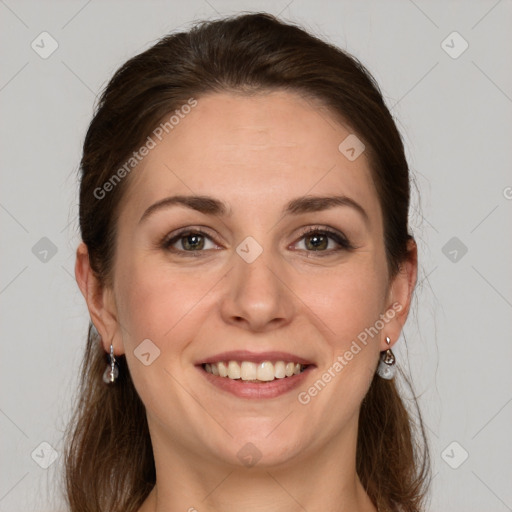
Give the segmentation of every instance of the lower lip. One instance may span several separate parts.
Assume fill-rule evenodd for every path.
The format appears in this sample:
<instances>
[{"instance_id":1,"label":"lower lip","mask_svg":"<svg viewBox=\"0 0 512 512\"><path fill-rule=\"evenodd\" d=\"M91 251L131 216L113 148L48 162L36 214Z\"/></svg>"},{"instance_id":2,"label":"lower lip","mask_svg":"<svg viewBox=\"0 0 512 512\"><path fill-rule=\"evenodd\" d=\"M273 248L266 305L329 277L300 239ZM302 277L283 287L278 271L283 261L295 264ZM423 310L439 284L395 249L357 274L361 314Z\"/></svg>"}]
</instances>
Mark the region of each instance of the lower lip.
<instances>
[{"instance_id":1,"label":"lower lip","mask_svg":"<svg viewBox=\"0 0 512 512\"><path fill-rule=\"evenodd\" d=\"M315 367L312 365L308 366L304 371L291 377L287 377L267 382L256 383L245 381L241 379L231 379L227 377L222 377L216 376L208 372L200 365L198 369L209 382L221 389L241 398L256 399L262 399L275 398L291 391L301 385L307 377L309 372Z\"/></svg>"}]
</instances>

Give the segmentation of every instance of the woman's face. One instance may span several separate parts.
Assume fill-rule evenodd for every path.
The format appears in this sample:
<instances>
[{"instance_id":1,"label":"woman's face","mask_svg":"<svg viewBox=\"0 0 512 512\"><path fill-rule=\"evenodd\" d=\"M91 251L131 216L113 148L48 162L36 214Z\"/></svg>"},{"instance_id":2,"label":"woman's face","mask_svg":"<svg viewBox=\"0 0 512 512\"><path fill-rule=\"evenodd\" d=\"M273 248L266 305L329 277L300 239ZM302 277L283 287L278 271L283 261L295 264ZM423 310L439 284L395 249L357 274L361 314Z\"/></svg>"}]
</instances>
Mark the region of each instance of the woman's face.
<instances>
[{"instance_id":1,"label":"woman's face","mask_svg":"<svg viewBox=\"0 0 512 512\"><path fill-rule=\"evenodd\" d=\"M130 183L119 214L113 290L105 290L103 310L98 322L109 345L112 338L117 354L125 353L134 384L145 406L154 445L162 444L197 460L231 464L285 465L339 446L354 450L359 408L374 375L380 351L386 350L386 335L395 343L405 318L411 287L411 274L389 279L384 246L382 215L365 153L354 159L361 147L352 138L339 147L351 133L324 110L288 91L254 95L214 94L198 98L197 105L162 137L129 177Z\"/></svg>"}]
</instances>

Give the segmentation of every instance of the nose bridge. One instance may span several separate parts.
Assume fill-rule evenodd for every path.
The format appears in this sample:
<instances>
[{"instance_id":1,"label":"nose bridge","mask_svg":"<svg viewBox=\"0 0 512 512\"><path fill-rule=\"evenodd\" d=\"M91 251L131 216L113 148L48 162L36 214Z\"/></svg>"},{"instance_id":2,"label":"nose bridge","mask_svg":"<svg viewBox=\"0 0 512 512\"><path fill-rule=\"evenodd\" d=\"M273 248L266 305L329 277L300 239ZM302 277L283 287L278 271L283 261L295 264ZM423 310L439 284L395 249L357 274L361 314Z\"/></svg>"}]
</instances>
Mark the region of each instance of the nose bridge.
<instances>
[{"instance_id":1,"label":"nose bridge","mask_svg":"<svg viewBox=\"0 0 512 512\"><path fill-rule=\"evenodd\" d=\"M279 275L283 268L279 261L278 255L269 247L264 249L255 239L248 237L238 245L232 261L234 266L228 275L227 288L222 305L222 313L225 321L239 324L243 323L245 327L257 330L263 330L272 325L287 323L293 314L293 305L289 290L284 284L283 276Z\"/></svg>"}]
</instances>

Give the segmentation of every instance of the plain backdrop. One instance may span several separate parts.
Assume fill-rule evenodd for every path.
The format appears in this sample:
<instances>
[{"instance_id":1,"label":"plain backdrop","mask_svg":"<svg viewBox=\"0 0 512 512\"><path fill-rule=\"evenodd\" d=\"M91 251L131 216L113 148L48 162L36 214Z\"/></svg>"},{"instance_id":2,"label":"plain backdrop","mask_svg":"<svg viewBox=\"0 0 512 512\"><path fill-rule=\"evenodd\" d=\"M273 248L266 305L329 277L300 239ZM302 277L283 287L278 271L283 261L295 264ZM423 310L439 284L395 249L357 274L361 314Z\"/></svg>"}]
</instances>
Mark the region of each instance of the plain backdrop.
<instances>
[{"instance_id":1,"label":"plain backdrop","mask_svg":"<svg viewBox=\"0 0 512 512\"><path fill-rule=\"evenodd\" d=\"M434 478L429 511L455 512L504 512L512 510L512 371L512 264L512 193L511 152L512 130L511 1L343 1L283 0L261 1L208 0L168 1L29 1L0 0L0 36L1 180L0 199L1 245L0 290L2 353L0 411L1 451L0 512L64 510L59 488L63 431L67 422L85 342L88 314L74 278L74 252L79 241L77 225L77 173L83 140L97 96L119 65L170 31L188 29L195 20L213 18L242 11L266 11L299 24L357 56L376 78L402 133L421 201L415 191L410 223L420 247L420 275L413 314L395 351L399 363L410 371L425 420L432 452Z\"/></svg>"}]
</instances>

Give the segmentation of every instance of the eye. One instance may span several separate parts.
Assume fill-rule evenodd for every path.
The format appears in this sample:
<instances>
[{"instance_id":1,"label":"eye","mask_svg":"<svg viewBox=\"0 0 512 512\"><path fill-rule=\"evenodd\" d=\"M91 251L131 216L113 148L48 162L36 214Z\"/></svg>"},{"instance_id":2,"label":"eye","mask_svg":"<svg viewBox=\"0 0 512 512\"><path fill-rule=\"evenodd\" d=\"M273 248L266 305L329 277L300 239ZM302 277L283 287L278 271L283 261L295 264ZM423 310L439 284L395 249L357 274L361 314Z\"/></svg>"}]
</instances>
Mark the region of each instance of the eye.
<instances>
[{"instance_id":1,"label":"eye","mask_svg":"<svg viewBox=\"0 0 512 512\"><path fill-rule=\"evenodd\" d=\"M166 238L162 243L162 248L174 252L188 252L192 253L199 252L203 252L206 250L217 249L218 247L212 240L210 236L201 230L197 229L193 230L188 229L177 234L174 234Z\"/></svg>"},{"instance_id":2,"label":"eye","mask_svg":"<svg viewBox=\"0 0 512 512\"><path fill-rule=\"evenodd\" d=\"M321 255L328 255L343 250L350 250L354 248L343 233L324 227L310 227L302 232L301 237L294 245L297 249L309 252L326 253ZM168 236L161 242L161 247L165 250L184 255L196 256L200 253L219 248L210 235L200 229L192 229L188 228Z\"/></svg>"},{"instance_id":3,"label":"eye","mask_svg":"<svg viewBox=\"0 0 512 512\"><path fill-rule=\"evenodd\" d=\"M345 236L340 232L324 227L311 227L302 232L301 239L297 242L299 250L304 250L308 252L312 252L331 253L343 250L349 250L354 248Z\"/></svg>"}]
</instances>

